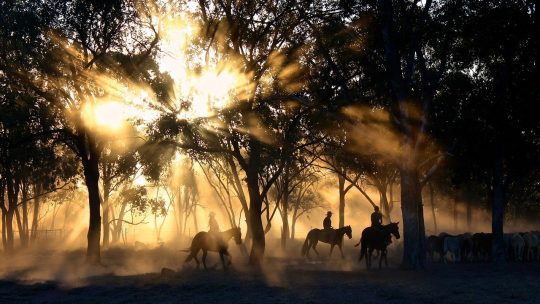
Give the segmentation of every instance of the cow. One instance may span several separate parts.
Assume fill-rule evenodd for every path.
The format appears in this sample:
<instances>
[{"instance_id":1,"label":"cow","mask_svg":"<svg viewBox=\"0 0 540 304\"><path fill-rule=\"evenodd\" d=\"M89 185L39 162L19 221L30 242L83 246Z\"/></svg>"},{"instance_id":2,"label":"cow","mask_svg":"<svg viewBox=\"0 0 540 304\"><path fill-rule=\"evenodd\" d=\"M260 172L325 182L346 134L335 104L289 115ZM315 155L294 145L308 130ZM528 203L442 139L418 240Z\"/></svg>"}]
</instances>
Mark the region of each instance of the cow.
<instances>
[{"instance_id":1,"label":"cow","mask_svg":"<svg viewBox=\"0 0 540 304\"><path fill-rule=\"evenodd\" d=\"M461 261L461 245L462 237L458 236L446 236L444 239L443 251L444 261L446 263L449 261L448 256L451 255L454 263Z\"/></svg>"}]
</instances>

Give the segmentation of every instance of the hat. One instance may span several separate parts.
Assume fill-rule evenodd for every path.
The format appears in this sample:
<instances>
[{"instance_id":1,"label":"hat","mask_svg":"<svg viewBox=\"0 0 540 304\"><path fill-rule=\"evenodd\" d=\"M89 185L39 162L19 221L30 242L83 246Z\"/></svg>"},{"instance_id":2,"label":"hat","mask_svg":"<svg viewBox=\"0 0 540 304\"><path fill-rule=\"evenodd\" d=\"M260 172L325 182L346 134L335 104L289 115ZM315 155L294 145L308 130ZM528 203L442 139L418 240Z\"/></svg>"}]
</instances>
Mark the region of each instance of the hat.
<instances>
[{"instance_id":1,"label":"hat","mask_svg":"<svg viewBox=\"0 0 540 304\"><path fill-rule=\"evenodd\" d=\"M210 218L211 217L215 216L215 213L213 211L209 213Z\"/></svg>"},{"instance_id":2,"label":"hat","mask_svg":"<svg viewBox=\"0 0 540 304\"><path fill-rule=\"evenodd\" d=\"M327 215L332 215L332 213L333 212L329 211L328 210Z\"/></svg>"}]
</instances>

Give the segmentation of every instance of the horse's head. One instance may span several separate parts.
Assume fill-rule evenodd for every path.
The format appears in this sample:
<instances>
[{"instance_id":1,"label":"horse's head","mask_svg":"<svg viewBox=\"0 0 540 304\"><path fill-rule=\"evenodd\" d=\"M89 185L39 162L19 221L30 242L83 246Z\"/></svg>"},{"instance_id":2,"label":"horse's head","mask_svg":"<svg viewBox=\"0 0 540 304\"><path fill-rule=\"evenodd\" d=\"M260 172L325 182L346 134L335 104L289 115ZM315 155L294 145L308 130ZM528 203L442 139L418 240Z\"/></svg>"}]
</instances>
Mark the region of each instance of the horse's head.
<instances>
[{"instance_id":1,"label":"horse's head","mask_svg":"<svg viewBox=\"0 0 540 304\"><path fill-rule=\"evenodd\" d=\"M242 236L240 227L236 227L234 228L233 229L233 237L237 245L240 245L242 242L241 236Z\"/></svg>"},{"instance_id":2,"label":"horse's head","mask_svg":"<svg viewBox=\"0 0 540 304\"><path fill-rule=\"evenodd\" d=\"M347 235L350 240L352 237L352 230L351 226L347 226L345 227L344 228L345 234Z\"/></svg>"},{"instance_id":3,"label":"horse's head","mask_svg":"<svg viewBox=\"0 0 540 304\"><path fill-rule=\"evenodd\" d=\"M399 228L398 224L400 223L398 222L394 223L392 223L388 225L389 229L389 232L393 235L394 235L396 239L399 239L400 237Z\"/></svg>"}]
</instances>

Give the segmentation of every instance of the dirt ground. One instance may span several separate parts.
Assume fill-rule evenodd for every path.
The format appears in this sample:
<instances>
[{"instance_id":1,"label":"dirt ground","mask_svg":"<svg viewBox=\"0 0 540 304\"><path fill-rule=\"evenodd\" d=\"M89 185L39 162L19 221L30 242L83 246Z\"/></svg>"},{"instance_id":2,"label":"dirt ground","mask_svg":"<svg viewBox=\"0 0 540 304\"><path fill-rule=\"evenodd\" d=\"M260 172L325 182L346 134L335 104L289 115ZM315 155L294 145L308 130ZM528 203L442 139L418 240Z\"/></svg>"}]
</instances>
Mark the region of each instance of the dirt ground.
<instances>
[{"instance_id":1,"label":"dirt ground","mask_svg":"<svg viewBox=\"0 0 540 304\"><path fill-rule=\"evenodd\" d=\"M20 253L15 257L0 256L0 303L333 303L540 303L538 296L540 289L540 263L513 263L497 266L488 263L447 265L441 264L429 264L424 270L408 271L400 269L398 253L394 252L389 261L390 268L366 270L364 264L357 264L357 251L347 250L345 261L337 256L307 260L296 256L287 258L269 254L262 269L256 271L245 264L245 258L239 250L232 250L234 267L225 272L219 264L219 260L215 254L209 254L209 270L196 269L193 264L181 267L185 253L163 247L151 249L124 248L110 249L103 252L104 267L87 267L84 262L84 251L57 252L50 251ZM162 267L174 269L174 273L161 274ZM320 246L321 255L328 253L328 248Z\"/></svg>"}]
</instances>

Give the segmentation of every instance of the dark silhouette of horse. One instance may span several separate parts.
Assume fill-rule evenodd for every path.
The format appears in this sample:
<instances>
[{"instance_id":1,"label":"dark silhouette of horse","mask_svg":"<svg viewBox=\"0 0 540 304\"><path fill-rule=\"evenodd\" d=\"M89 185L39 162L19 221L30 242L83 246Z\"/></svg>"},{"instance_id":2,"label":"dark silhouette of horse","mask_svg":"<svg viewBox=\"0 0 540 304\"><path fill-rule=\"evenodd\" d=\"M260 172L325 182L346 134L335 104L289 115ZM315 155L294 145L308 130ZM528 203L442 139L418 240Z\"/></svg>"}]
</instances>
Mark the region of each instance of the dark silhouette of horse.
<instances>
[{"instance_id":1,"label":"dark silhouette of horse","mask_svg":"<svg viewBox=\"0 0 540 304\"><path fill-rule=\"evenodd\" d=\"M319 257L319 254L316 248L317 243L320 242L331 244L330 255L331 256L335 245L338 245L342 258L344 257L342 250L342 246L343 236L346 234L351 240L352 236L352 229L350 226L346 226L337 229L333 229L328 234L327 231L320 229L313 229L308 232L307 236L302 248L302 256L306 256L309 257L309 250L312 248Z\"/></svg>"},{"instance_id":2,"label":"dark silhouette of horse","mask_svg":"<svg viewBox=\"0 0 540 304\"><path fill-rule=\"evenodd\" d=\"M400 238L398 222L381 226L380 228L370 227L365 228L362 232L361 238L359 243L354 246L356 247L361 244L361 253L359 259L361 261L363 257L366 257L366 267L369 268L371 267L371 261L372 255L374 250L380 250L379 261L379 268L381 268L382 261L384 257L386 266L388 266L387 257L387 247L391 242L391 235L393 235L398 239Z\"/></svg>"},{"instance_id":3,"label":"dark silhouette of horse","mask_svg":"<svg viewBox=\"0 0 540 304\"><path fill-rule=\"evenodd\" d=\"M233 228L226 231L215 234L203 231L196 234L192 240L190 248L183 250L185 252L190 252L184 263L185 264L189 262L194 258L197 263L197 269L200 265L197 255L201 249L203 252L202 261L205 269L207 268L206 263L206 258L208 251L218 252L220 256L224 269L231 264L230 257L227 266L224 260L224 255L231 256L228 252L228 241L232 238L234 238L236 244L241 244L241 232L240 228Z\"/></svg>"}]
</instances>

